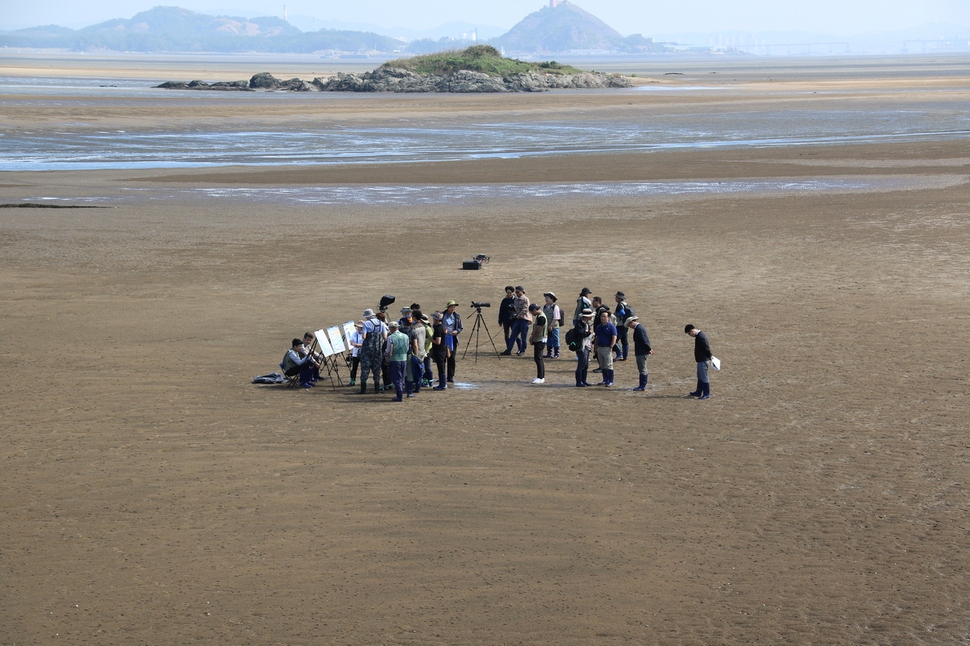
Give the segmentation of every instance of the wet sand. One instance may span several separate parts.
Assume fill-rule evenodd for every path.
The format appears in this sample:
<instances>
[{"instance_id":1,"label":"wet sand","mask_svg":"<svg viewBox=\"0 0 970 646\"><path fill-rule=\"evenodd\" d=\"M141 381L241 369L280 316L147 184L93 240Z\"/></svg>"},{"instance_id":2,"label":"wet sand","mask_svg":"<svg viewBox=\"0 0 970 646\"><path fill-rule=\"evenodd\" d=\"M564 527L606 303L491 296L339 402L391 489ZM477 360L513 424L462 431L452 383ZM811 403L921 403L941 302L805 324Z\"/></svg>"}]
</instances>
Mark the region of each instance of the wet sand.
<instances>
[{"instance_id":1,"label":"wet sand","mask_svg":"<svg viewBox=\"0 0 970 646\"><path fill-rule=\"evenodd\" d=\"M952 643L970 638L967 540L970 313L970 158L965 137L940 141L544 157L431 164L24 173L0 174L0 203L112 197L101 209L0 209L1 444L0 622L5 643L447 644ZM533 387L531 358L496 358L483 334L479 357L459 360L458 388L391 404L390 397L322 384L308 392L251 385L251 376L275 370L292 336L357 317L386 293L435 309L455 297L470 335L470 299L499 302L505 284L522 284L533 299L552 289L569 309L583 285L607 298L621 288L646 323L654 347L648 392L635 394L635 363L617 363L617 388L575 389L569 358L547 362L547 384ZM439 205L315 205L198 197L200 188L750 179L899 178L900 190L629 196L554 195L537 201L496 197ZM369 114L346 110L347 119L394 118L405 105L436 113L630 110L611 95L548 95L537 97L368 98ZM691 342L682 332L688 321L705 330L725 368L713 376L711 401L684 398L695 384ZM762 110L765 96L741 86L730 100L736 109ZM104 121L161 117L150 110L133 118L113 103L86 115ZM69 106L15 118L71 120L79 109ZM481 272L460 271L460 263L479 252L493 259ZM276 103L245 118L272 121L287 109ZM705 95L691 109L716 111L726 98ZM199 114L191 106L163 117L189 125ZM496 308L482 310L497 341ZM901 84L918 86L919 73L903 70ZM169 199L151 199L134 190L173 192ZM963 93L967 79L959 76L949 90Z\"/></svg>"}]
</instances>

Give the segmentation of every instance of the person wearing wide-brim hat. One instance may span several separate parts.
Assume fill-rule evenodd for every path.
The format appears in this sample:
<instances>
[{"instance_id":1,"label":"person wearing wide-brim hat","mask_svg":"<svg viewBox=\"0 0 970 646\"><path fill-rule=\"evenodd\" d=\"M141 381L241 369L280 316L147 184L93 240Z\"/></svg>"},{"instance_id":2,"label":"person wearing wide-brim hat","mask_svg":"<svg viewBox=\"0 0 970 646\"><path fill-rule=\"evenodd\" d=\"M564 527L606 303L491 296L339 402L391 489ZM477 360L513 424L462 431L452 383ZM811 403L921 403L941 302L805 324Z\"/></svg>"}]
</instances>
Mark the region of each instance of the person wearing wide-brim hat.
<instances>
[{"instance_id":1,"label":"person wearing wide-brim hat","mask_svg":"<svg viewBox=\"0 0 970 646\"><path fill-rule=\"evenodd\" d=\"M351 349L351 369L349 386L355 386L358 371L360 364L360 351L363 344L363 338L361 332L363 325L363 321L359 320L354 323L355 330L347 339L349 345Z\"/></svg>"},{"instance_id":2,"label":"person wearing wide-brim hat","mask_svg":"<svg viewBox=\"0 0 970 646\"><path fill-rule=\"evenodd\" d=\"M361 383L360 394L365 394L368 377L373 372L375 392L380 392L383 360L383 348L388 332L388 327L377 316L372 309L366 309L363 313L364 321L361 328L362 345L360 351Z\"/></svg>"},{"instance_id":3,"label":"person wearing wide-brim hat","mask_svg":"<svg viewBox=\"0 0 970 646\"><path fill-rule=\"evenodd\" d=\"M458 346L458 336L463 329L460 315L457 313L456 309L459 304L453 300L449 300L443 313L443 318L442 322L445 334L445 343L448 351L447 362L447 381L453 384L456 371L456 357Z\"/></svg>"},{"instance_id":4,"label":"person wearing wide-brim hat","mask_svg":"<svg viewBox=\"0 0 970 646\"><path fill-rule=\"evenodd\" d=\"M543 294L545 301L545 305L541 308L547 320L548 332L548 338L546 349L545 358L553 358L558 359L560 356L560 320L562 316L561 310L557 303L557 299L556 294L550 291Z\"/></svg>"},{"instance_id":5,"label":"person wearing wide-brim hat","mask_svg":"<svg viewBox=\"0 0 970 646\"><path fill-rule=\"evenodd\" d=\"M575 373L576 387L586 387L590 385L587 381L590 354L592 349L593 331L593 321L594 313L592 309L588 307L581 310L579 322L574 327L574 334L576 337L576 351L578 362Z\"/></svg>"}]
</instances>

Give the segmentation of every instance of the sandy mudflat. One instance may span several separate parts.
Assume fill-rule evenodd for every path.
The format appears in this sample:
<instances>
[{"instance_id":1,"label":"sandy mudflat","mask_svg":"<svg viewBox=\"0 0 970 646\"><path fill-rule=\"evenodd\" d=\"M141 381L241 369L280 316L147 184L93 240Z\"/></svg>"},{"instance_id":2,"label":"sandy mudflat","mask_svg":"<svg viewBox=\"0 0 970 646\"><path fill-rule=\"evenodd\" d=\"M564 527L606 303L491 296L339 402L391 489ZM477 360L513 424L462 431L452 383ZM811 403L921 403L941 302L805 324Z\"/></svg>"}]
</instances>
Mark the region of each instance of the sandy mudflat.
<instances>
[{"instance_id":1,"label":"sandy mudflat","mask_svg":"<svg viewBox=\"0 0 970 646\"><path fill-rule=\"evenodd\" d=\"M968 523L970 310L970 155L966 136L898 143L546 157L456 163L292 168L0 174L0 204L54 197L102 199L103 209L0 209L0 467L0 644L783 644L952 644L970 639ZM386 292L433 309L454 297L467 318L469 299L499 301L504 285L522 283L532 298L552 289L569 308L583 285L606 297L621 288L648 326L654 347L648 393L634 393L635 364L617 364L617 388L572 388L572 360L549 361L546 385L533 387L530 358L495 358L483 336L480 358L460 360L458 381L471 386L390 404L389 397L322 385L308 392L250 385L251 376L274 370L293 335L356 317ZM202 195L199 188L637 181L654 180L789 180L858 179L858 187L827 190L604 197L570 193L522 200L503 197L424 206L321 205ZM374 113L389 119L402 109L434 111L627 110L612 94L367 99ZM681 330L690 321L706 331L725 369L712 378L713 399L704 403L682 397L693 385L692 344ZM772 98L741 86L694 105L757 111ZM70 122L82 108L35 110L6 104L9 119ZM82 111L102 123L129 118L114 102ZM134 119L201 120L190 107L160 116L149 106ZM479 252L493 257L483 272L460 272L460 261ZM246 118L272 122L283 108L276 101ZM904 86L918 86L919 68L899 71ZM957 76L946 98L966 91L967 76ZM302 112L335 109L295 98ZM672 98L642 96L643 109ZM866 102L881 100L860 80ZM499 337L493 307L485 321Z\"/></svg>"}]
</instances>

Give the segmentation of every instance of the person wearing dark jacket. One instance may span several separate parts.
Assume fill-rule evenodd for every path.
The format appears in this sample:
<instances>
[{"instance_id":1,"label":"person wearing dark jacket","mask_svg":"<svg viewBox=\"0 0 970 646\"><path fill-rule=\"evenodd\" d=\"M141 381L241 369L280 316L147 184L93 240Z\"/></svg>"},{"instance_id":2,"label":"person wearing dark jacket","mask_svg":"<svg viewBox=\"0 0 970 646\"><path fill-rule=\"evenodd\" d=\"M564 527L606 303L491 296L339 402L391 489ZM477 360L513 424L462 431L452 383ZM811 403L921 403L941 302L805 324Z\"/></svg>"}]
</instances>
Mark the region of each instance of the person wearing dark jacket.
<instances>
[{"instance_id":1,"label":"person wearing dark jacket","mask_svg":"<svg viewBox=\"0 0 970 646\"><path fill-rule=\"evenodd\" d=\"M614 313L616 320L616 326L618 330L619 352L618 361L626 361L628 357L629 345L627 334L628 329L627 322L631 317L635 316L635 311L625 300L625 293L619 290L615 295L616 305L614 309Z\"/></svg>"},{"instance_id":2,"label":"person wearing dark jacket","mask_svg":"<svg viewBox=\"0 0 970 646\"><path fill-rule=\"evenodd\" d=\"M707 399L711 397L709 377L708 373L710 361L713 356L710 344L706 334L691 324L685 325L685 333L693 337L695 342L694 351L694 357L697 364L697 376L698 380L696 390L688 394L697 398L701 399Z\"/></svg>"},{"instance_id":3,"label":"person wearing dark jacket","mask_svg":"<svg viewBox=\"0 0 970 646\"><path fill-rule=\"evenodd\" d=\"M645 391L648 380L648 356L654 354L654 350L651 348L649 338L645 326L639 322L639 317L634 315L628 318L626 323L626 327L633 332L634 355L636 360L639 377L639 382L638 387L634 388L635 391Z\"/></svg>"},{"instance_id":4,"label":"person wearing dark jacket","mask_svg":"<svg viewBox=\"0 0 970 646\"><path fill-rule=\"evenodd\" d=\"M504 340L507 347L511 347L510 339L512 338L512 328L515 318L515 310L514 299L515 301L514 287L510 286L505 286L506 297L502 300L498 313L498 324L503 328Z\"/></svg>"},{"instance_id":5,"label":"person wearing dark jacket","mask_svg":"<svg viewBox=\"0 0 970 646\"><path fill-rule=\"evenodd\" d=\"M285 354L280 366L286 376L292 377L299 374L300 386L308 389L312 387L311 381L313 368L316 364L313 357L300 339L293 339L291 345L291 349Z\"/></svg>"},{"instance_id":6,"label":"person wearing dark jacket","mask_svg":"<svg viewBox=\"0 0 970 646\"><path fill-rule=\"evenodd\" d=\"M447 382L453 383L456 372L456 361L458 346L458 335L462 332L463 328L461 318L456 309L458 305L455 300L449 300L443 313L443 318L442 323L444 327L445 337L445 344L448 350L447 361Z\"/></svg>"},{"instance_id":7,"label":"person wearing dark jacket","mask_svg":"<svg viewBox=\"0 0 970 646\"><path fill-rule=\"evenodd\" d=\"M592 309L588 308L584 308L581 312L579 321L575 326L575 332L577 339L576 352L578 361L575 373L576 387L587 387L591 384L587 383L589 360L594 336L593 331L593 320L594 314Z\"/></svg>"},{"instance_id":8,"label":"person wearing dark jacket","mask_svg":"<svg viewBox=\"0 0 970 646\"><path fill-rule=\"evenodd\" d=\"M436 312L432 315L433 323L431 357L437 369L439 382L432 390L439 391L446 389L446 364L447 356L446 333L442 321L444 315L440 312Z\"/></svg>"}]
</instances>

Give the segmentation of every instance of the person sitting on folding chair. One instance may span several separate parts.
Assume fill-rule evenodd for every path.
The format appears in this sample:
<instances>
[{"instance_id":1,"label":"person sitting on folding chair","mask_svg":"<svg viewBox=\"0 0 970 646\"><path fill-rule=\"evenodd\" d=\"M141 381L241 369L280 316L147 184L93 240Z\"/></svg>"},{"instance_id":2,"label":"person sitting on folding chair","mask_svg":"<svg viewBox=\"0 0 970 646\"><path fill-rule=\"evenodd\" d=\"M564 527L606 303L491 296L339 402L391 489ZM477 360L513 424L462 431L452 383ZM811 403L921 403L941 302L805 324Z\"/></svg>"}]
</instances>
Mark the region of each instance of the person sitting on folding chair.
<instances>
[{"instance_id":1,"label":"person sitting on folding chair","mask_svg":"<svg viewBox=\"0 0 970 646\"><path fill-rule=\"evenodd\" d=\"M313 385L311 381L313 368L318 366L301 339L292 339L291 348L286 354L281 362L280 366L285 376L293 378L299 375L299 385L304 388L311 388Z\"/></svg>"},{"instance_id":2,"label":"person sitting on folding chair","mask_svg":"<svg viewBox=\"0 0 970 646\"><path fill-rule=\"evenodd\" d=\"M324 356L321 352L311 352L315 342L315 335L311 332L307 331L304 335L303 339L304 345L315 365L311 368L311 382L315 382L319 381L321 377L320 372L320 366L323 364Z\"/></svg>"}]
</instances>

